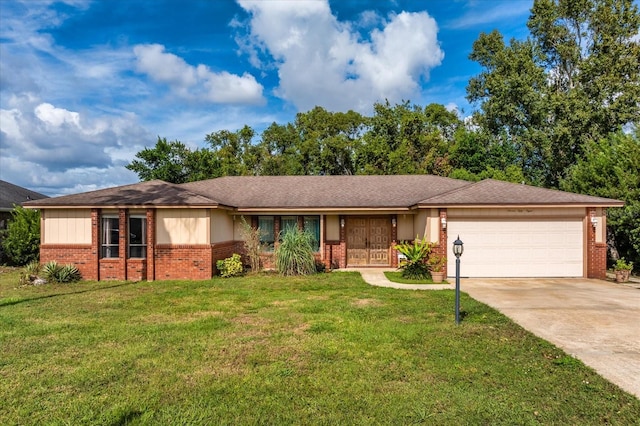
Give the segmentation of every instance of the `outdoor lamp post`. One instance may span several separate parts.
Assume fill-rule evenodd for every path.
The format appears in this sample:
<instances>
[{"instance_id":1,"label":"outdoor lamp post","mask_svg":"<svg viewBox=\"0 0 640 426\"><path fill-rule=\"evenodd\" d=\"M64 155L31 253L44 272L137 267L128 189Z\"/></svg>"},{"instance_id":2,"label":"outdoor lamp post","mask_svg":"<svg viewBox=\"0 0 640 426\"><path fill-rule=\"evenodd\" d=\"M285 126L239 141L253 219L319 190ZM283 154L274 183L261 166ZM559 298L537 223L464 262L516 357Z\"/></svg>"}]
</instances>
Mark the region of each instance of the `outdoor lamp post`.
<instances>
[{"instance_id":1,"label":"outdoor lamp post","mask_svg":"<svg viewBox=\"0 0 640 426\"><path fill-rule=\"evenodd\" d=\"M460 301L460 258L464 250L463 243L460 239L458 234L458 238L453 242L453 252L456 257L456 277L455 300L455 317L456 325L460 323L459 313Z\"/></svg>"}]
</instances>

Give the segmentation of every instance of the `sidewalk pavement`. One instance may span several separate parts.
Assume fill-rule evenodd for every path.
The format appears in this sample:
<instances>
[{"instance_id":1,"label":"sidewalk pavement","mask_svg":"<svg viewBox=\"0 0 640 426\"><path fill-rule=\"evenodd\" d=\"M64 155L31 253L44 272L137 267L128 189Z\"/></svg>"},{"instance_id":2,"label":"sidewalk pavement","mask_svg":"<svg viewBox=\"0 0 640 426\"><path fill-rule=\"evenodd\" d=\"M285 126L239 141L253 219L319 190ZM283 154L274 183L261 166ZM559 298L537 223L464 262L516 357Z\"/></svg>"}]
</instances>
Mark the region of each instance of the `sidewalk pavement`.
<instances>
[{"instance_id":1,"label":"sidewalk pavement","mask_svg":"<svg viewBox=\"0 0 640 426\"><path fill-rule=\"evenodd\" d=\"M384 271L396 271L396 269L384 268L362 268L360 269L345 269L342 271L347 271L360 272L364 281L371 285L381 287L387 287L396 289L411 290L432 290L455 289L455 283L445 284L402 284L393 282L386 278Z\"/></svg>"}]
</instances>

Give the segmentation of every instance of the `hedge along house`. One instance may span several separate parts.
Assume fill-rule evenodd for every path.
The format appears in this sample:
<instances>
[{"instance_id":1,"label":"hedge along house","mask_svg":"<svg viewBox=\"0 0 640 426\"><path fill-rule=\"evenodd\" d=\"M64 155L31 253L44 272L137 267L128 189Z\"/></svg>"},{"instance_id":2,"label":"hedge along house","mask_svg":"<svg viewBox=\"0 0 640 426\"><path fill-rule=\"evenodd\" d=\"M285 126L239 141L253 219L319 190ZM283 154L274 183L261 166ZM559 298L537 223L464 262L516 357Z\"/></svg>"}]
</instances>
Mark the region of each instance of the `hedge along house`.
<instances>
[{"instance_id":1,"label":"hedge along house","mask_svg":"<svg viewBox=\"0 0 640 426\"><path fill-rule=\"evenodd\" d=\"M281 230L294 226L311 231L317 238L317 259L329 267L397 267L398 259L393 246L399 241L425 237L434 243L435 251L446 256L458 234L465 244L463 275L473 277L575 277L606 278L606 208L622 206L620 201L491 180L476 183L428 175L402 176L288 176L226 177L177 185L157 180L97 191L27 202L23 206L42 210L41 262L54 261L77 264L85 279L106 280L209 279L215 272L215 262L243 250L241 217L262 231L266 262ZM449 255L448 275L454 274L454 259Z\"/></svg>"}]
</instances>

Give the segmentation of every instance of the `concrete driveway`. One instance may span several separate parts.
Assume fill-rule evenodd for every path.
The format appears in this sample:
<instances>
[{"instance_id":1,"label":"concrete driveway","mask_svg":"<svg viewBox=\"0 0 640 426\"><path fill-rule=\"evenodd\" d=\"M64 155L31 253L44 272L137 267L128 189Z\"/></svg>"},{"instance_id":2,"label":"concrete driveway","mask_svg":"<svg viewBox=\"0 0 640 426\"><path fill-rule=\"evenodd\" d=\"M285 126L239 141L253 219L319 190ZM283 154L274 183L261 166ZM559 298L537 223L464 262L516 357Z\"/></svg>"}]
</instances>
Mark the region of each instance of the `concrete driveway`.
<instances>
[{"instance_id":1,"label":"concrete driveway","mask_svg":"<svg viewBox=\"0 0 640 426\"><path fill-rule=\"evenodd\" d=\"M561 348L569 354L579 359L609 380L640 399L640 289L599 280L579 279L537 279L461 279L461 291L466 292L474 298L498 310L526 329Z\"/></svg>"}]
</instances>

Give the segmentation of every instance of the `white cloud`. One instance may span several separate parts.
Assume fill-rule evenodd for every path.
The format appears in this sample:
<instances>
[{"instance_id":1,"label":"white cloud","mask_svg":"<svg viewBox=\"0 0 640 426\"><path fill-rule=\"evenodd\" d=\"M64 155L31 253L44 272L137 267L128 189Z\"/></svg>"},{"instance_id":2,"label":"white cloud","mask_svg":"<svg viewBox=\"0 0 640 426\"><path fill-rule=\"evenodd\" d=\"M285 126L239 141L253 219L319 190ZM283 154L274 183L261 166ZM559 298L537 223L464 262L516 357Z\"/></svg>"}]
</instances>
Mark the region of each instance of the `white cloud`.
<instances>
[{"instance_id":1,"label":"white cloud","mask_svg":"<svg viewBox=\"0 0 640 426\"><path fill-rule=\"evenodd\" d=\"M152 137L138 122L137 117L132 114L115 117L104 116L95 118L41 101L35 96L14 97L8 101L8 108L0 108L0 120L3 124L0 133L0 170L3 179L31 188L54 187L65 181L75 187L74 180L85 185L107 186L125 178L130 182L136 181L123 167ZM76 180L79 175L84 177L80 180Z\"/></svg>"},{"instance_id":2,"label":"white cloud","mask_svg":"<svg viewBox=\"0 0 640 426\"><path fill-rule=\"evenodd\" d=\"M37 118L41 121L50 125L55 128L65 124L71 124L80 129L79 117L78 113L55 107L48 103L42 103L36 107L34 111Z\"/></svg>"},{"instance_id":3,"label":"white cloud","mask_svg":"<svg viewBox=\"0 0 640 426\"><path fill-rule=\"evenodd\" d=\"M188 64L181 58L171 53L167 53L164 46L157 44L147 44L143 45L136 45L133 50L137 60L137 70L150 76L155 81L166 84L178 95L186 99L204 101L216 103L258 104L264 103L262 92L263 88L252 75L245 73L241 76L224 71L216 73L206 66L201 64L195 67Z\"/></svg>"},{"instance_id":4,"label":"white cloud","mask_svg":"<svg viewBox=\"0 0 640 426\"><path fill-rule=\"evenodd\" d=\"M369 25L376 22L376 18L372 13L362 14L360 23L341 22L333 15L327 1L299 2L268 2L239 0L240 5L250 14L248 38L240 41L240 47L251 56L251 63L255 65L266 62L256 60L257 55L268 52L278 69L279 85L275 90L276 95L292 103L300 110L308 110L319 104L331 110L355 109L364 112L369 112L374 102L386 99L395 102L419 96L420 82L429 78L429 70L441 64L444 56L437 38L438 27L434 19L425 12L392 14L386 18L379 17L380 28L375 28L362 36L356 27L365 23Z\"/></svg>"},{"instance_id":5,"label":"white cloud","mask_svg":"<svg viewBox=\"0 0 640 426\"><path fill-rule=\"evenodd\" d=\"M499 2L492 4L482 0L481 2L473 3L467 12L462 16L448 23L446 28L459 29L464 29L478 26L489 23L505 21L515 17L529 14L532 4L530 1L515 1L509 2L507 7L505 3Z\"/></svg>"}]
</instances>

